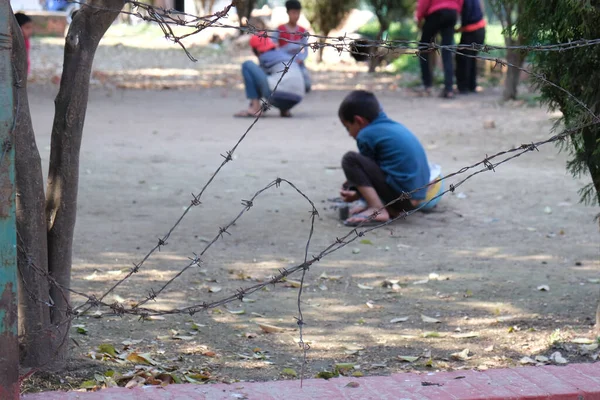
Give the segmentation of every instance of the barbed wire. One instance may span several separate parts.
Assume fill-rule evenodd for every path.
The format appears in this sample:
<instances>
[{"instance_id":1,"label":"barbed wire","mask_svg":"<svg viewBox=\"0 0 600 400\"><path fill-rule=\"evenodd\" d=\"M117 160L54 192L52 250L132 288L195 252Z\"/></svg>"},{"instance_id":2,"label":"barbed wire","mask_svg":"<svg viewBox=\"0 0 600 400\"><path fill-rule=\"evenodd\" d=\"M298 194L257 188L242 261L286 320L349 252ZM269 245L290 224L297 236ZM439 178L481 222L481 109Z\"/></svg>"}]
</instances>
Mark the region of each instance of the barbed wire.
<instances>
[{"instance_id":1,"label":"barbed wire","mask_svg":"<svg viewBox=\"0 0 600 400\"><path fill-rule=\"evenodd\" d=\"M231 29L243 34L257 35L265 38L276 39L299 46L298 54L306 48L310 48L315 52L327 48L333 48L339 53L347 52L352 54L369 58L378 58L392 54L406 55L408 49L412 56L421 58L425 55L446 50L465 57L478 59L494 63L494 68L499 65L519 70L563 92L596 120L599 118L583 101L542 74L533 72L519 65L514 64L498 57L490 57L465 53L466 50L489 54L495 51L546 52L560 52L600 45L600 39L582 39L555 44L538 44L503 46L476 43L443 45L434 42L426 43L415 40L378 40L363 38L349 37L347 33L339 36L332 36L313 34L307 31L290 33L291 35L302 37L301 41L280 37L277 29L258 28L252 25L240 26L222 23L221 19L225 18L234 6L233 1L222 10L206 16L201 16L159 7L133 0L129 0L125 3L129 3L139 11L120 10L121 13L135 17L147 22L156 23L161 28L166 39L178 44L191 61L197 61L187 49L182 41L209 28ZM176 35L171 26L191 28L193 31L180 35ZM76 0L69 1L87 7L115 11L111 9L103 8ZM386 54L376 53L371 49L385 49ZM310 38L317 39L309 43Z\"/></svg>"},{"instance_id":2,"label":"barbed wire","mask_svg":"<svg viewBox=\"0 0 600 400\"><path fill-rule=\"evenodd\" d=\"M318 214L313 202L296 186L286 179L278 178L259 191L249 200L242 200L243 209L228 226L230 226L254 205L254 200L268 189L278 186L282 183L288 184L310 203L312 208L311 214L312 218L309 234L305 249L305 257L303 262L290 268L279 269L278 274L265 281L255 285L237 290L234 294L213 302L196 304L176 309L167 309L163 310L144 307L137 304L127 308L117 303L107 303L95 297L70 289L66 289L73 293L87 299L86 304L90 304L94 307L104 307L110 310L100 315L135 315L144 318L161 315L186 314L193 315L199 312L221 306L233 301L241 299L267 286L281 282L290 275L302 270L307 271L312 265L368 233L389 225L399 219L404 219L416 213L432 202L448 193L453 192L460 186L477 175L490 171L495 172L495 168L533 151L538 151L540 146L565 140L585 129L600 124L596 121L574 128L568 129L545 140L526 144L513 148L500 151L477 162L445 175L419 188L400 194L400 196L373 213L360 224L352 229L345 235L337 238L315 256L309 257L309 251L310 242L314 233L314 219ZM404 212L394 218L375 226L360 230L364 224L370 222L383 210L401 201L410 199L414 193L418 192L438 183L463 174L479 167L481 167L454 184L450 184L448 188L412 210ZM77 312L80 306L70 311L75 315L83 315L87 311ZM221 227L216 238L222 237L223 233L229 233ZM144 302L157 299L155 295L150 295ZM511 155L496 162L493 161L506 155ZM52 284L61 286L53 280Z\"/></svg>"}]
</instances>

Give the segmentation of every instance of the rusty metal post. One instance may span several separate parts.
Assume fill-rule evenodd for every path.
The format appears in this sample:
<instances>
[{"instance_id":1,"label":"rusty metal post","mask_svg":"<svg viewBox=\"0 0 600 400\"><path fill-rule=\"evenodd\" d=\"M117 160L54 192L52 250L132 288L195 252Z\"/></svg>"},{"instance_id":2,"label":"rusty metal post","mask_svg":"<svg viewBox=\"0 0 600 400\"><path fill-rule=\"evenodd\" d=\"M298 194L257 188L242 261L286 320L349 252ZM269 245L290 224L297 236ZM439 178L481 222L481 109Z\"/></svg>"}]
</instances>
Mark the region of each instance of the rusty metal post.
<instances>
[{"instance_id":1,"label":"rusty metal post","mask_svg":"<svg viewBox=\"0 0 600 400\"><path fill-rule=\"evenodd\" d=\"M13 92L13 73L11 57L12 37L10 30L10 22L13 16L9 0L0 0L0 350L0 400L14 400L19 398L19 359L17 319L17 258L16 235L15 196L15 154L12 137L14 125Z\"/></svg>"}]
</instances>

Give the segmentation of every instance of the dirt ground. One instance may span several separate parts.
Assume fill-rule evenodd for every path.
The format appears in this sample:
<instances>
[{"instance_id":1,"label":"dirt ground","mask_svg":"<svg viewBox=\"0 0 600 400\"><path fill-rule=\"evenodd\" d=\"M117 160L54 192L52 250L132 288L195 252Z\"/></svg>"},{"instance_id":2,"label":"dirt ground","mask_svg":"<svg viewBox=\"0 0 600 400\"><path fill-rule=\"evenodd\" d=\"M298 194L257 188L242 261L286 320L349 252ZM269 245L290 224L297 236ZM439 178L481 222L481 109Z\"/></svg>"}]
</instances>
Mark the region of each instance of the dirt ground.
<instances>
[{"instance_id":1,"label":"dirt ground","mask_svg":"<svg viewBox=\"0 0 600 400\"><path fill-rule=\"evenodd\" d=\"M301 302L305 321L304 339L310 344L304 374L309 378L340 363L351 363L343 373L371 375L413 370L423 371L519 366L523 357L550 356L558 350L567 362L596 360L597 350L577 339L596 339L591 330L599 291L600 252L595 208L579 205L577 192L588 180L575 180L565 172L565 157L551 144L471 180L451 195L445 196L434 213L418 214L380 230L327 257L310 269ZM349 88L393 88L377 93L387 113L414 131L425 145L430 160L441 165L446 174L503 149L548 138L553 120L543 109L519 104L498 104L499 89L452 101L411 97L389 76L373 79L353 70L315 73L316 88L295 111L293 119L278 119L274 113L259 122L206 192L201 205L189 213L161 251L155 254L133 278L124 284L107 300L128 303L141 300L180 270L244 207L240 203L278 177L288 179L316 203L320 213L309 254L316 254L347 232L325 200L335 196L344 176L338 166L343 153L356 147L336 118L337 106ZM81 156L80 197L74 249L73 288L98 295L126 273L166 233L207 180L251 121L232 118L232 114L245 106L235 66L228 66L230 83L179 90L124 90L115 85L96 86L91 92ZM112 368L124 374L135 369L134 363L120 364L111 359L91 360L90 353L100 358L99 344L112 344L117 351L145 353L159 364L155 368L201 382L287 379L300 374L303 365L296 322L298 288L280 283L250 296L251 302L236 302L204 314L166 316L163 320L141 321L134 317L80 318L74 322L85 335L72 328L72 367L65 375L46 380L35 377L27 391L51 387L78 388L83 381ZM263 194L248 213L204 256L202 265L185 273L150 306L164 310L216 300L301 262L308 232L309 204L291 189L283 186ZM34 124L43 161L47 168L50 130L57 87L37 80L29 89ZM264 333L258 323L284 328L282 333ZM396 289L382 287L383 280L399 280ZM332 91L333 77L344 85ZM485 129L485 121L494 121L496 128Z\"/></svg>"}]
</instances>

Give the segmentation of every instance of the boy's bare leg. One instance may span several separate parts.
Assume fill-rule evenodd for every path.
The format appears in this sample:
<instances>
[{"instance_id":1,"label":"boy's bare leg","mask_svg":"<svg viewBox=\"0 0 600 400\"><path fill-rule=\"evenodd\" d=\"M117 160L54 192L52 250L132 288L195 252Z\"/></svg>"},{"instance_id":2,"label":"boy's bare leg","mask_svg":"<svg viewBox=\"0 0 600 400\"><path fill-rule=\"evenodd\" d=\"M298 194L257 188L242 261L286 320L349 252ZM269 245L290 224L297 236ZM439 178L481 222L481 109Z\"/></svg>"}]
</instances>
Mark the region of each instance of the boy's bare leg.
<instances>
[{"instance_id":1,"label":"boy's bare leg","mask_svg":"<svg viewBox=\"0 0 600 400\"><path fill-rule=\"evenodd\" d=\"M347 220L349 222L359 222L371 216L374 212L378 212L378 215L371 219L374 221L386 222L390 219L390 215L384 207L384 205L379 196L373 187L363 186L359 186L357 189L367 203L367 208L358 214L354 215Z\"/></svg>"}]
</instances>

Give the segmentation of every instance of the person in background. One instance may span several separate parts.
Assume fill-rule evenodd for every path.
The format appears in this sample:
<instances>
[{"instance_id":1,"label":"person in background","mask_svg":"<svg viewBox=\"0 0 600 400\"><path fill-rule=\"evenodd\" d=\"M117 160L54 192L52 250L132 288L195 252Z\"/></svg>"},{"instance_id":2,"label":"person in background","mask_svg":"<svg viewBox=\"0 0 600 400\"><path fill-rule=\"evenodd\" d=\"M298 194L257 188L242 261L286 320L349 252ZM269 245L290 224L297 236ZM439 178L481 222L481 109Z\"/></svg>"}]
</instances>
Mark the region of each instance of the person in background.
<instances>
[{"instance_id":1,"label":"person in background","mask_svg":"<svg viewBox=\"0 0 600 400\"><path fill-rule=\"evenodd\" d=\"M473 44L483 45L485 41L486 27L486 23L481 0L464 0L463 7L461 13L461 26L458 30L461 34L460 45L465 45L469 46ZM475 93L477 88L477 61L476 57L480 51L474 49L459 49L455 56L456 64L456 73L457 87L460 94Z\"/></svg>"},{"instance_id":2,"label":"person in background","mask_svg":"<svg viewBox=\"0 0 600 400\"><path fill-rule=\"evenodd\" d=\"M419 48L426 51L434 39L441 32L443 46L448 46L454 43L455 26L458 18L458 13L462 10L463 0L418 0L417 4L416 17L417 22L422 31L421 44ZM444 98L454 98L453 83L454 76L453 65L453 59L451 51L447 49L442 49L442 57L444 73L444 89L440 96ZM431 67L429 64L430 55L427 51L420 54L420 64L421 68L424 94L431 94L431 89L433 84Z\"/></svg>"},{"instance_id":3,"label":"person in background","mask_svg":"<svg viewBox=\"0 0 600 400\"><path fill-rule=\"evenodd\" d=\"M23 13L19 12L14 15L20 27L23 35L26 49L27 57L28 75L30 71L30 39L32 35L33 31L33 22L30 17Z\"/></svg>"},{"instance_id":4,"label":"person in background","mask_svg":"<svg viewBox=\"0 0 600 400\"><path fill-rule=\"evenodd\" d=\"M378 225L386 222L404 212L416 209L427 211L435 207L442 193L441 169L437 166L429 163L424 149L418 138L405 126L389 118L383 110L375 95L369 91L357 90L347 95L339 107L338 117L350 136L356 140L359 152L349 151L343 157L341 163L346 179L340 191L343 202L350 203L361 200L362 205L352 208L349 212L350 216L343 222L347 226L357 226ZM397 201L384 209L383 206L399 198L402 193L411 193L410 198Z\"/></svg>"},{"instance_id":5,"label":"person in background","mask_svg":"<svg viewBox=\"0 0 600 400\"><path fill-rule=\"evenodd\" d=\"M295 60L299 66L303 75L305 84L305 90L308 94L311 90L311 80L309 72L305 65L305 61L308 55L308 37L303 35L308 31L298 24L302 8L300 1L296 0L288 0L285 4L289 19L288 23L279 26L273 40L277 42L279 48L287 53L291 56L296 56Z\"/></svg>"},{"instance_id":6,"label":"person in background","mask_svg":"<svg viewBox=\"0 0 600 400\"><path fill-rule=\"evenodd\" d=\"M275 43L269 37L265 37L265 32L260 32L252 36L249 43L254 54L258 57L259 65L251 61L247 61L242 64L242 74L245 87L246 97L251 101L248 109L238 112L234 117L244 117L255 118L263 112L261 100L269 99L272 106L280 110L281 117L291 117L290 110L302 100L305 93L302 74L297 63L291 63L286 73L284 66L290 64L290 58L288 54L277 48Z\"/></svg>"}]
</instances>

